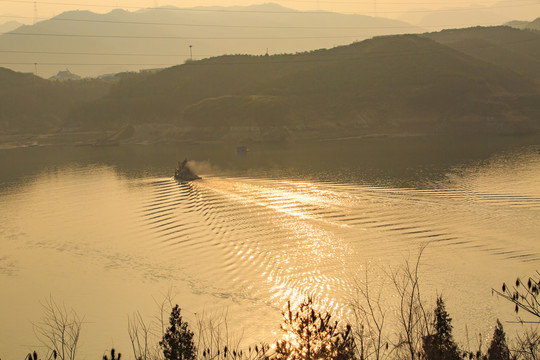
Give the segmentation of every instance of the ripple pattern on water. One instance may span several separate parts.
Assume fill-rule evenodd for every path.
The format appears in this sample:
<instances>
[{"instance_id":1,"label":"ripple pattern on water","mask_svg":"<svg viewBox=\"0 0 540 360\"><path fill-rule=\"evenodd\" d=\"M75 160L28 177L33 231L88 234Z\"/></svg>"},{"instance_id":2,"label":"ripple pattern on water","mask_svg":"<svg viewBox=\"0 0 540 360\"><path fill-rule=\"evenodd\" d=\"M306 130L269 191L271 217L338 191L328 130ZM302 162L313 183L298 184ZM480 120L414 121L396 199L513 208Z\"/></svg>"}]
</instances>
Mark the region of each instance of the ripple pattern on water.
<instances>
[{"instance_id":1,"label":"ripple pattern on water","mask_svg":"<svg viewBox=\"0 0 540 360\"><path fill-rule=\"evenodd\" d=\"M228 288L231 294L248 298L270 298L277 304L286 299L312 294L338 306L351 291L350 275L365 265L369 258L380 256L387 258L400 256L401 250L429 242L431 247L457 249L451 251L472 251L503 259L526 262L540 261L540 248L531 243L540 227L540 196L484 191L470 187L464 188L459 186L437 189L384 188L340 183L207 176L204 180L182 184L170 179L150 183L151 195L141 209L151 241L171 260L180 254L187 267L198 269L190 276L205 283L218 278L209 288ZM515 242L516 237L523 239L523 243Z\"/></svg>"}]
</instances>

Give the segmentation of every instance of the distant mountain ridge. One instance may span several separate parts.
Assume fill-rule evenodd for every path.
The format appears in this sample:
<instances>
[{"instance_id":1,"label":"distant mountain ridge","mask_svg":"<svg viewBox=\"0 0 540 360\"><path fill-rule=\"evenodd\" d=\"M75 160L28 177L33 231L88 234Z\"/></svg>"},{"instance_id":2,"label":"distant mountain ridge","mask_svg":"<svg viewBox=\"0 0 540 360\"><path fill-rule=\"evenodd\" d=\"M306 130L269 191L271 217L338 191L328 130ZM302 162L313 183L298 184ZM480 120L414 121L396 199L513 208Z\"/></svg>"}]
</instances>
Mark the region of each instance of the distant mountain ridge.
<instances>
[{"instance_id":1,"label":"distant mountain ridge","mask_svg":"<svg viewBox=\"0 0 540 360\"><path fill-rule=\"evenodd\" d=\"M476 26L498 26L510 23L513 19L530 21L536 16L540 15L540 2L535 1L531 2L517 2L514 0L503 0L490 5L484 5L476 3L472 3L468 5L464 3L458 3L434 10L422 9L424 8L413 9L402 15L399 19L416 26L422 27L427 31L436 31L444 29L465 28Z\"/></svg>"},{"instance_id":2,"label":"distant mountain ridge","mask_svg":"<svg viewBox=\"0 0 540 360\"><path fill-rule=\"evenodd\" d=\"M23 25L23 24L16 21L10 21L0 24L0 34L6 33L14 30Z\"/></svg>"},{"instance_id":3,"label":"distant mountain ridge","mask_svg":"<svg viewBox=\"0 0 540 360\"><path fill-rule=\"evenodd\" d=\"M361 15L349 15L326 12L304 12L289 9L276 4L264 4L242 7L155 8L131 12L117 9L105 14L96 14L89 11L70 11L30 26L24 26L0 37L0 48L16 52L0 53L0 66L7 66L15 71L32 72L37 62L39 76L48 77L66 68L83 76L96 76L101 74L171 66L182 63L192 58L196 60L226 54L269 54L291 53L331 47L365 39L378 35L419 32L420 29L400 21Z\"/></svg>"},{"instance_id":4,"label":"distant mountain ridge","mask_svg":"<svg viewBox=\"0 0 540 360\"><path fill-rule=\"evenodd\" d=\"M540 81L540 32L535 32L519 30L508 26L498 26L496 27L477 27L462 29L457 29L445 30L433 33L428 33L421 35L478 59L516 72L536 80Z\"/></svg>"},{"instance_id":5,"label":"distant mountain ridge","mask_svg":"<svg viewBox=\"0 0 540 360\"><path fill-rule=\"evenodd\" d=\"M540 31L540 17L530 22L528 21L512 21L506 24L506 25L519 29L526 29Z\"/></svg>"}]
</instances>

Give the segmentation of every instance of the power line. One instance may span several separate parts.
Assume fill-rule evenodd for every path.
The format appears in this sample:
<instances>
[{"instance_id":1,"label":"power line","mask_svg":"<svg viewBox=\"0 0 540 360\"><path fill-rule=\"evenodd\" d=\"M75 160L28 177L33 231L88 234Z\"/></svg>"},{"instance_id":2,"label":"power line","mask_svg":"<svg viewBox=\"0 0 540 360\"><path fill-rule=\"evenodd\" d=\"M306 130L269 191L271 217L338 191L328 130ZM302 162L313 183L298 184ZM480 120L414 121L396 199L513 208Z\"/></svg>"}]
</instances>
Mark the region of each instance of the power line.
<instances>
[{"instance_id":1,"label":"power line","mask_svg":"<svg viewBox=\"0 0 540 360\"><path fill-rule=\"evenodd\" d=\"M185 54L156 54L134 53L117 53L95 52L74 52L52 51L48 51L6 50L0 50L0 53L29 54L59 55L73 55L96 56L140 56L163 57L186 57L191 55ZM506 42L505 45L511 45L515 44L531 42L536 41L540 41L540 36L535 35L532 33L530 33L532 37L525 39L510 42ZM200 57L204 57L219 56L219 54L199 54ZM70 34L64 36L79 36ZM231 39L229 38L219 38L222 39ZM144 65L142 64L132 64L135 65ZM8 63L11 64L19 64L17 63ZM63 36L62 34L57 36ZM159 64L153 64L156 65L161 65Z\"/></svg>"},{"instance_id":2,"label":"power line","mask_svg":"<svg viewBox=\"0 0 540 360\"><path fill-rule=\"evenodd\" d=\"M423 29L452 28L457 26L462 27L468 25L460 24L425 25L417 26L406 23L402 25L384 26L327 26L323 27L317 26L280 26L258 25L241 25L219 24L205 24L183 23L167 23L153 22L131 21L97 20L65 18L45 18L43 17L38 20L55 21L80 22L93 23L106 23L117 24L140 25L172 26L195 27L203 28L207 27L226 28L236 28L240 29L244 28L271 29L299 29L330 30L358 30L391 29L407 29L414 28ZM17 16L13 15L0 15L1 18L31 19L31 17ZM477 24L472 24L469 26L474 26Z\"/></svg>"},{"instance_id":3,"label":"power line","mask_svg":"<svg viewBox=\"0 0 540 360\"><path fill-rule=\"evenodd\" d=\"M154 22L132 21L97 20L85 19L55 18L40 18L40 20L57 21L79 22L98 23L124 24L135 25L146 25L169 26L201 27L239 28L285 29L318 29L322 30L329 29L340 29L344 30L351 29L368 29L391 28L410 28L412 25L405 23L400 26L397 25L393 26L323 26L325 27L317 26L280 26L258 25L241 25L219 24L205 24L183 23L168 23ZM24 17L8 15L0 15L0 17L13 18L27 18L29 17Z\"/></svg>"},{"instance_id":4,"label":"power line","mask_svg":"<svg viewBox=\"0 0 540 360\"><path fill-rule=\"evenodd\" d=\"M415 49L413 50L391 51L380 51L365 53L360 52L348 57L344 58L330 54L314 57L310 56L309 53L293 54L274 55L269 58L258 62L252 61L238 61L236 55L225 55L225 57L229 56L232 60L225 59L218 61L214 61L210 59L187 63L183 65L190 66L210 66L233 65L251 65L255 64L263 65L267 63L275 64L276 63L310 63L331 62L352 60L371 59L381 57L397 57L405 55L424 55L436 52L434 49ZM174 66L180 64L168 63L88 63L44 62L0 62L0 64L7 65L34 65L34 64L46 66ZM509 42L505 43L508 45L536 41L540 41L540 37ZM262 55L242 55L239 57L247 57L253 60L262 58ZM463 55L463 50L455 49L442 45L447 49ZM475 46L473 49L486 48L492 45L486 45L484 46Z\"/></svg>"},{"instance_id":5,"label":"power line","mask_svg":"<svg viewBox=\"0 0 540 360\"><path fill-rule=\"evenodd\" d=\"M416 50L397 51L379 51L374 53L360 54L356 56L341 59L330 56L323 58L291 58L291 54L284 55L285 58L262 61L257 62L251 61L240 61L236 60L230 61L201 61L189 62L182 65L177 63L90 63L42 62L0 62L1 65L24 65L37 67L38 65L43 67L52 66L125 66L148 67L159 67L164 69L176 66L225 66L248 65L280 64L303 63L328 63L335 62L340 60L344 61L359 60L373 60L391 57L393 58L406 55L426 55L434 52L434 50ZM255 58L260 56L254 56L248 56ZM126 68L121 71L129 71ZM461 51L456 52L461 54Z\"/></svg>"},{"instance_id":6,"label":"power line","mask_svg":"<svg viewBox=\"0 0 540 360\"><path fill-rule=\"evenodd\" d=\"M258 37L245 37L241 36L237 37L207 37L185 36L148 36L126 35L108 35L86 34L60 34L38 33L19 33L10 32L2 35L20 36L63 37L92 38L107 38L130 39L160 39L183 40L282 40L305 39L328 39L351 38L357 38L361 35L347 35L325 36L298 36L282 37L278 36Z\"/></svg>"},{"instance_id":7,"label":"power line","mask_svg":"<svg viewBox=\"0 0 540 360\"><path fill-rule=\"evenodd\" d=\"M40 1L41 4L54 5L85 6L89 7L110 8L114 8L112 5L101 5L84 3L60 2L46 2ZM147 8L132 6L123 6L120 8L129 9L142 9L165 10L192 10L188 8L168 7L160 7L156 6ZM344 4L364 4L364 1L347 1L339 0L341 1L331 0L318 0L319 3L337 4L335 3ZM244 11L242 10L237 10L215 9L218 5L211 9L213 7L209 6L208 7L199 9L192 9L199 11L229 11L233 12ZM289 2L298 3L304 3L313 4L313 0L277 0L277 3ZM414 2L408 1L406 5L433 5L433 2L426 1L420 2ZM452 6L458 4L470 4L470 0L465 0L461 1L452 1L445 6ZM2 0L3 2L22 3L33 3L33 0ZM379 2L379 5L404 5L402 2ZM485 1L475 1L474 4L493 4L498 2L491 0ZM533 0L520 0L523 2L529 1L531 6L537 4L537 2ZM252 10L244 10L247 12L257 12ZM224 7L220 6L218 7L222 8ZM267 12L263 10L262 12Z\"/></svg>"},{"instance_id":8,"label":"power line","mask_svg":"<svg viewBox=\"0 0 540 360\"><path fill-rule=\"evenodd\" d=\"M54 62L0 62L0 64L5 65L29 65L50 66L175 66L175 63L76 63Z\"/></svg>"},{"instance_id":9,"label":"power line","mask_svg":"<svg viewBox=\"0 0 540 360\"><path fill-rule=\"evenodd\" d=\"M132 53L110 53L88 52L66 52L44 51L28 51L6 50L0 50L0 53L28 54L58 55L73 55L96 56L137 56L160 57L190 57L190 54L154 54ZM517 41L506 43L506 45L510 45L529 42L536 41L540 41L540 37L534 38ZM213 57L222 56L221 54L197 54L201 57ZM4 64L32 64L24 62L22 63L17 62L15 63L1 63ZM99 64L97 63L93 65L112 65L110 64ZM144 65L136 63L131 65ZM482 48L485 46L475 47L476 48ZM156 65L167 65L165 64L153 64ZM44 62L39 64L45 64ZM249 55L252 56L257 56L255 55Z\"/></svg>"},{"instance_id":10,"label":"power line","mask_svg":"<svg viewBox=\"0 0 540 360\"><path fill-rule=\"evenodd\" d=\"M364 4L364 1L344 1L322 0L318 0L318 2L323 3L327 3L332 4L336 3L349 4ZM292 2L309 3L313 4L313 0L277 0L279 3L284 2ZM405 5L433 5L433 2L411 2L407 1ZM472 2L469 0L464 0L462 1L453 1L448 5L463 4L469 4ZM379 5L404 5L404 3L396 2L378 2ZM492 4L497 2L489 0L487 1L474 1L474 4ZM532 1L531 5L537 3L533 0L520 0L523 1Z\"/></svg>"},{"instance_id":11,"label":"power line","mask_svg":"<svg viewBox=\"0 0 540 360\"><path fill-rule=\"evenodd\" d=\"M246 9L242 10L238 9L212 8L213 7L199 8L185 8L169 7L165 8L161 7L156 7L152 8L146 8L146 10L176 11L191 12L207 12L230 13L252 13L275 14L335 14L335 12L321 11L302 11L290 9L286 10L262 10ZM114 7L107 5L101 5L82 3L44 2L40 0L40 4L47 5L56 5L73 6L105 8L110 9ZM419 13L427 13L435 11L467 11L476 10L477 8L457 8L453 9L427 10L409 10L406 12ZM515 8L518 7L523 7L537 4L533 2L529 4L492 6L487 9ZM0 0L0 2L25 3L33 3L33 0ZM398 13L402 13L405 11L378 11L378 13L389 14ZM122 9L144 9L140 7L123 6ZM430 3L408 3L408 5L433 5ZM387 3L397 5L398 3Z\"/></svg>"},{"instance_id":12,"label":"power line","mask_svg":"<svg viewBox=\"0 0 540 360\"><path fill-rule=\"evenodd\" d=\"M28 51L6 50L0 50L0 53L7 53L30 54L36 54L59 55L75 55L108 56L150 56L159 57L164 56L177 57L188 56L188 54L154 54L132 53L110 53L88 52L72 52L50 51ZM201 56L213 56L208 54L198 54Z\"/></svg>"},{"instance_id":13,"label":"power line","mask_svg":"<svg viewBox=\"0 0 540 360\"><path fill-rule=\"evenodd\" d=\"M178 11L191 12L210 12L233 13L281 13L279 14L288 13L292 14L313 13L321 14L325 12L315 11L300 11L291 9L278 11L276 10L271 11L261 10L245 10L235 9L213 8L209 7L203 8L185 8L169 7L165 8L161 7L156 7L152 8L146 8L146 10ZM115 7L108 5L100 5L84 3L73 3L51 2L40 1L40 4L45 5L54 5L75 6L95 8L105 8L110 9ZM22 3L33 3L33 0L0 0L1 2ZM140 7L127 6L123 6L122 9L144 9Z\"/></svg>"},{"instance_id":14,"label":"power line","mask_svg":"<svg viewBox=\"0 0 540 360\"><path fill-rule=\"evenodd\" d=\"M203 36L169 36L147 35L111 35L89 34L65 34L43 33L31 33L9 32L2 34L6 36L28 36L51 37L64 37L87 38L101 38L124 39L153 39L176 40L279 40L324 39L337 39L358 38L359 36L374 35L372 34L334 35L308 36L241 36L225 37Z\"/></svg>"}]
</instances>

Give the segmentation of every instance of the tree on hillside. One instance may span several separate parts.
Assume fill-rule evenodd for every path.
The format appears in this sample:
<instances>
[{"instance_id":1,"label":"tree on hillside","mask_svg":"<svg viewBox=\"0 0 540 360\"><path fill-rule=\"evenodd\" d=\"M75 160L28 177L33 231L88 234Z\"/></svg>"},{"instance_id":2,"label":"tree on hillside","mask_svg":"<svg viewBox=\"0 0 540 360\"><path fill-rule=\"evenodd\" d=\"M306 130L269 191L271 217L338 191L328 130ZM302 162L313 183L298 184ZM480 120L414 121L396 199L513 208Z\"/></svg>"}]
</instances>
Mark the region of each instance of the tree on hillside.
<instances>
[{"instance_id":1,"label":"tree on hillside","mask_svg":"<svg viewBox=\"0 0 540 360\"><path fill-rule=\"evenodd\" d=\"M456 360L461 359L457 345L454 341L452 334L452 330L451 319L445 308L443 298L438 296L434 313L433 332L423 338L423 342L424 358L428 360Z\"/></svg>"},{"instance_id":2,"label":"tree on hillside","mask_svg":"<svg viewBox=\"0 0 540 360\"><path fill-rule=\"evenodd\" d=\"M313 299L309 297L295 308L293 308L289 300L287 307L283 312L283 321L281 328L285 333L282 339L276 342L274 360L313 360L317 359L334 360L352 360L356 359L355 352L355 346L350 325L348 325L344 328L339 326L337 321L331 322L331 313L318 311L314 308Z\"/></svg>"},{"instance_id":3,"label":"tree on hillside","mask_svg":"<svg viewBox=\"0 0 540 360\"><path fill-rule=\"evenodd\" d=\"M503 329L503 326L497 318L497 324L493 336L492 340L487 352L487 360L510 360L510 352L506 340L506 335Z\"/></svg>"},{"instance_id":4,"label":"tree on hillside","mask_svg":"<svg viewBox=\"0 0 540 360\"><path fill-rule=\"evenodd\" d=\"M194 333L189 328L187 322L183 321L181 314L181 310L179 306L175 305L172 310L169 320L169 326L163 336L162 341L159 343L162 348L164 356L166 360L195 360L196 348L193 339Z\"/></svg>"}]
</instances>

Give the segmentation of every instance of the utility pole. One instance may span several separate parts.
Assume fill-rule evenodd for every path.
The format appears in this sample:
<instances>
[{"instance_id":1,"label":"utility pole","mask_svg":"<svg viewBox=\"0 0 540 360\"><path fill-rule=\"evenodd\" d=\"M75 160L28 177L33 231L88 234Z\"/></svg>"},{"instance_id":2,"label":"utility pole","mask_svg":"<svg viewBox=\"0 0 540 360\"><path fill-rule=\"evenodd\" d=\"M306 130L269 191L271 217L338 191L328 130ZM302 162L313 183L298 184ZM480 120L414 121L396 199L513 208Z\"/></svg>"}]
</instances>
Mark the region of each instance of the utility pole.
<instances>
[{"instance_id":1,"label":"utility pole","mask_svg":"<svg viewBox=\"0 0 540 360\"><path fill-rule=\"evenodd\" d=\"M192 45L189 45L190 51L190 61L193 61L192 50Z\"/></svg>"},{"instance_id":2,"label":"utility pole","mask_svg":"<svg viewBox=\"0 0 540 360\"><path fill-rule=\"evenodd\" d=\"M35 69L35 75L38 76L37 65L37 63L34 63Z\"/></svg>"}]
</instances>

